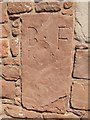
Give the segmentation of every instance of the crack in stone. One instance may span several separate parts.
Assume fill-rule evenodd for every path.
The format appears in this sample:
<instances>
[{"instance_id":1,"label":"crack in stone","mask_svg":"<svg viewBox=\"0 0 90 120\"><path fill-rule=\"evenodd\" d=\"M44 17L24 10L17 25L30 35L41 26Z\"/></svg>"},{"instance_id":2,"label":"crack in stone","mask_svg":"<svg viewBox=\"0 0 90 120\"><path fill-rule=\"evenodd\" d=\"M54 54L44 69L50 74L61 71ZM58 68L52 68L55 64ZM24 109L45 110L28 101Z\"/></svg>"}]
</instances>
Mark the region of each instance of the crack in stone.
<instances>
[{"instance_id":1,"label":"crack in stone","mask_svg":"<svg viewBox=\"0 0 90 120\"><path fill-rule=\"evenodd\" d=\"M56 102L61 99L68 97L66 95L62 97L60 97L56 100L52 102L47 105L44 106L50 106L48 105Z\"/></svg>"},{"instance_id":2,"label":"crack in stone","mask_svg":"<svg viewBox=\"0 0 90 120\"><path fill-rule=\"evenodd\" d=\"M52 113L61 114L57 112L54 112L46 110L40 111L40 110L28 109L27 108L22 105L24 104L21 105L23 109L30 111L32 111L38 113Z\"/></svg>"},{"instance_id":3,"label":"crack in stone","mask_svg":"<svg viewBox=\"0 0 90 120\"><path fill-rule=\"evenodd\" d=\"M70 93L69 104L70 109L72 105L71 106L71 102L72 92L72 88L73 82L70 88Z\"/></svg>"}]
</instances>

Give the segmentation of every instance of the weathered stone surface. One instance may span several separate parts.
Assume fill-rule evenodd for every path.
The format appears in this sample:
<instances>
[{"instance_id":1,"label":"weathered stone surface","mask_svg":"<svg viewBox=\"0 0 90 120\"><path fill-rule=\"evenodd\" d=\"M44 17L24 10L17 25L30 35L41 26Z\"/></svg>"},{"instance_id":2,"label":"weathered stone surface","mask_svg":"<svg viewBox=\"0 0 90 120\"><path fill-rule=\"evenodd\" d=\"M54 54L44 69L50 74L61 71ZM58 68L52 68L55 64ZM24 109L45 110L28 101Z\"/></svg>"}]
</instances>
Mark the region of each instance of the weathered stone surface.
<instances>
[{"instance_id":1,"label":"weathered stone surface","mask_svg":"<svg viewBox=\"0 0 90 120\"><path fill-rule=\"evenodd\" d=\"M18 38L14 38L11 40L10 49L13 57L16 57L19 53L19 42Z\"/></svg>"},{"instance_id":2,"label":"weathered stone surface","mask_svg":"<svg viewBox=\"0 0 90 120\"><path fill-rule=\"evenodd\" d=\"M57 2L43 2L41 3L37 3L35 7L37 13L38 12L57 12L61 10L61 4Z\"/></svg>"},{"instance_id":3,"label":"weathered stone surface","mask_svg":"<svg viewBox=\"0 0 90 120\"><path fill-rule=\"evenodd\" d=\"M22 107L11 105L6 105L4 108L6 112L6 114L15 118L41 118L41 114L33 111L29 111L24 109L22 109Z\"/></svg>"},{"instance_id":4,"label":"weathered stone surface","mask_svg":"<svg viewBox=\"0 0 90 120\"><path fill-rule=\"evenodd\" d=\"M79 50L79 48L76 52L76 56L75 63L74 67L75 65L74 70L73 76L77 78L87 78L87 80L89 76L88 75L88 59L89 61L88 56L88 49L86 49L82 50L84 49ZM89 79L90 79L90 78L89 77Z\"/></svg>"},{"instance_id":5,"label":"weathered stone surface","mask_svg":"<svg viewBox=\"0 0 90 120\"><path fill-rule=\"evenodd\" d=\"M64 8L67 9L71 8L73 6L73 2L64 2L63 5Z\"/></svg>"},{"instance_id":6,"label":"weathered stone surface","mask_svg":"<svg viewBox=\"0 0 90 120\"><path fill-rule=\"evenodd\" d=\"M88 22L88 2L76 2L75 16L76 18L75 25L75 29L76 37L75 37L78 41L85 42L89 42L88 39L89 36L88 31L89 26L87 25L89 25Z\"/></svg>"},{"instance_id":7,"label":"weathered stone surface","mask_svg":"<svg viewBox=\"0 0 90 120\"><path fill-rule=\"evenodd\" d=\"M8 39L4 40L0 40L0 57L7 57L8 55Z\"/></svg>"},{"instance_id":8,"label":"weathered stone surface","mask_svg":"<svg viewBox=\"0 0 90 120\"><path fill-rule=\"evenodd\" d=\"M4 79L9 80L17 80L19 78L20 74L19 68L14 66L2 66L2 77L3 75Z\"/></svg>"},{"instance_id":9,"label":"weathered stone surface","mask_svg":"<svg viewBox=\"0 0 90 120\"><path fill-rule=\"evenodd\" d=\"M90 85L90 83L89 85L87 79L86 81L84 80L77 80L79 81L75 81L73 82L72 91L71 100L71 104L73 108L82 109L83 109L87 110L89 106L88 105L88 88Z\"/></svg>"},{"instance_id":10,"label":"weathered stone surface","mask_svg":"<svg viewBox=\"0 0 90 120\"><path fill-rule=\"evenodd\" d=\"M73 17L69 17L55 14L37 14L33 15L29 15L31 16L26 15L22 15L21 17L22 21L22 102L23 106L29 109L40 110L42 111L45 110L45 106L48 106L55 101L56 101L60 98L67 96L68 96L69 92L71 76L71 51L72 47L73 23ZM53 108L52 112L55 109Z\"/></svg>"},{"instance_id":11,"label":"weathered stone surface","mask_svg":"<svg viewBox=\"0 0 90 120\"><path fill-rule=\"evenodd\" d=\"M77 120L81 120L78 118L80 117L72 113L67 113L63 115L62 114L50 113L45 113L43 114L44 118L48 119L47 118L51 119L50 118L58 119L59 118L65 118L61 120L64 120L66 118L74 118L72 119L77 118L79 119Z\"/></svg>"},{"instance_id":12,"label":"weathered stone surface","mask_svg":"<svg viewBox=\"0 0 90 120\"><path fill-rule=\"evenodd\" d=\"M3 80L0 80L0 84L2 84L2 96L0 97L12 99L15 97L15 83Z\"/></svg>"},{"instance_id":13,"label":"weathered stone surface","mask_svg":"<svg viewBox=\"0 0 90 120\"><path fill-rule=\"evenodd\" d=\"M8 20L7 15L6 6L5 2L1 2L0 5L0 23L7 22Z\"/></svg>"},{"instance_id":14,"label":"weathered stone surface","mask_svg":"<svg viewBox=\"0 0 90 120\"><path fill-rule=\"evenodd\" d=\"M3 64L6 65L15 65L19 66L20 64L20 58L12 58L6 57L8 58L4 58L2 61Z\"/></svg>"},{"instance_id":15,"label":"weathered stone surface","mask_svg":"<svg viewBox=\"0 0 90 120\"><path fill-rule=\"evenodd\" d=\"M9 35L9 29L8 24L0 24L0 38L7 38Z\"/></svg>"},{"instance_id":16,"label":"weathered stone surface","mask_svg":"<svg viewBox=\"0 0 90 120\"><path fill-rule=\"evenodd\" d=\"M31 2L8 2L8 10L9 14L13 14L16 13L14 14L18 13L29 12L32 10L32 6Z\"/></svg>"}]
</instances>

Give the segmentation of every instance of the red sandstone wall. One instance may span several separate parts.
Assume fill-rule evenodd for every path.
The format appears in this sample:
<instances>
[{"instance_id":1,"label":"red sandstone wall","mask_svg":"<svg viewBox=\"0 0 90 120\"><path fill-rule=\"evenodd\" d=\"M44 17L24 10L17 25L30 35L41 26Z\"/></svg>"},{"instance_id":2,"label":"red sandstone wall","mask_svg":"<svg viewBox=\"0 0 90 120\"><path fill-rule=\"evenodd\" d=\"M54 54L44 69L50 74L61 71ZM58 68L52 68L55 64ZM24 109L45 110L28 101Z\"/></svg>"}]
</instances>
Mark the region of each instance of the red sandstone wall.
<instances>
[{"instance_id":1,"label":"red sandstone wall","mask_svg":"<svg viewBox=\"0 0 90 120\"><path fill-rule=\"evenodd\" d=\"M28 109L23 106L22 96L23 92L22 86L23 82L22 73L22 62L21 64L22 58L22 46L21 48L22 40L22 21L21 16L27 13L30 17L30 15L43 14L41 13L48 14L56 14L68 18L66 19L73 18L73 25L75 22L75 16L73 13L74 8L75 10L75 6L71 3L65 3L61 2L57 3L53 2L45 3L27 3L29 2L6 3L0 2L0 9L2 9L2 15L0 15L0 58L2 58L2 61L0 61L0 67L2 70L1 75L0 75L2 79L0 82L2 85L2 95L0 95L2 99L2 105L3 109L2 110L1 117L5 117L24 118L87 118L88 116L88 109L90 109L88 105L88 85L89 87L88 80L88 69L88 44L86 43L83 44L75 39L74 40L75 36L72 28L72 32L73 36L72 43L72 47L70 46L72 50L72 57L66 54L66 56L68 56L72 59L71 63L73 63L70 65L71 69L69 83L68 83L66 78L64 82L68 84L69 84L69 94L63 97L58 99L54 102L50 103L47 107L46 110ZM58 85L60 86L60 90L65 89L66 86ZM65 77L65 74L67 76L66 72L64 75L61 75L61 77ZM27 101L26 100L26 104L30 104L32 103L27 103L29 101ZM65 47L66 51L68 51L67 47L66 49ZM54 84L56 84L55 82L54 80ZM64 64L63 67L65 67ZM53 23L54 25L54 20ZM65 30L63 33L64 34ZM30 86L25 86L28 87Z\"/></svg>"}]
</instances>

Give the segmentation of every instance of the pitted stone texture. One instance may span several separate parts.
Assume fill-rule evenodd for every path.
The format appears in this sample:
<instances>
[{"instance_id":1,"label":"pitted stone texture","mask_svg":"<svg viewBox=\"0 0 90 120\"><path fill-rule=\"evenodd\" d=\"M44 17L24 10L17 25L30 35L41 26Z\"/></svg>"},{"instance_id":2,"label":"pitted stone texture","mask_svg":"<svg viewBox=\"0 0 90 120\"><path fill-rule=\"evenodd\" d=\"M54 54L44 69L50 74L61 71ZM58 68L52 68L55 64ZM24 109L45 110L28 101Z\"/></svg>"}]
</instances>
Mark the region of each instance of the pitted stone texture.
<instances>
[{"instance_id":1,"label":"pitted stone texture","mask_svg":"<svg viewBox=\"0 0 90 120\"><path fill-rule=\"evenodd\" d=\"M5 98L14 99L15 95L15 83L3 80L0 80L0 84L2 84L2 96L0 97Z\"/></svg>"},{"instance_id":2,"label":"pitted stone texture","mask_svg":"<svg viewBox=\"0 0 90 120\"><path fill-rule=\"evenodd\" d=\"M9 14L14 14L26 12L30 12L32 10L32 6L31 2L8 2L8 10Z\"/></svg>"},{"instance_id":3,"label":"pitted stone texture","mask_svg":"<svg viewBox=\"0 0 90 120\"><path fill-rule=\"evenodd\" d=\"M36 12L57 12L61 10L61 3L57 2L40 2L42 3L38 3L35 5L36 7L35 6Z\"/></svg>"},{"instance_id":4,"label":"pitted stone texture","mask_svg":"<svg viewBox=\"0 0 90 120\"><path fill-rule=\"evenodd\" d=\"M85 110L90 109L89 107L90 107L89 105L88 107L88 101L89 103L88 98L88 88L90 85L90 83L86 80L77 80L73 82L72 89L71 102L72 107L78 109L84 109Z\"/></svg>"},{"instance_id":5,"label":"pitted stone texture","mask_svg":"<svg viewBox=\"0 0 90 120\"><path fill-rule=\"evenodd\" d=\"M68 96L69 92L71 76L71 51L72 47L73 23L73 17L64 17L60 15L54 14L43 14L27 15L27 14L21 16L22 22L22 68L22 105L28 109L40 110L41 111L45 110L45 107L50 105L59 99ZM61 32L62 30L65 31L65 36L63 32L61 36ZM53 107L51 111L55 110L54 109ZM62 106L60 106L60 109L62 109Z\"/></svg>"},{"instance_id":6,"label":"pitted stone texture","mask_svg":"<svg viewBox=\"0 0 90 120\"><path fill-rule=\"evenodd\" d=\"M89 77L88 72L88 59L89 61L88 56L88 49L79 49L81 50L77 49L76 54L75 64L74 67L75 65L74 70L73 76L76 78L83 78L90 79L90 78L87 77Z\"/></svg>"},{"instance_id":7,"label":"pitted stone texture","mask_svg":"<svg viewBox=\"0 0 90 120\"><path fill-rule=\"evenodd\" d=\"M8 66L2 66L2 75L4 79L9 80L17 80L20 76L20 71L18 67L14 66L10 66L6 65Z\"/></svg>"},{"instance_id":8,"label":"pitted stone texture","mask_svg":"<svg viewBox=\"0 0 90 120\"><path fill-rule=\"evenodd\" d=\"M8 45L9 47L8 43L8 39L4 39L6 40L0 40L0 57L7 57L8 55Z\"/></svg>"},{"instance_id":9,"label":"pitted stone texture","mask_svg":"<svg viewBox=\"0 0 90 120\"><path fill-rule=\"evenodd\" d=\"M41 114L33 111L29 111L25 109L24 109L21 107L13 105L7 105L3 107L5 108L4 109L7 115L8 115L15 118L41 118L42 117Z\"/></svg>"}]
</instances>

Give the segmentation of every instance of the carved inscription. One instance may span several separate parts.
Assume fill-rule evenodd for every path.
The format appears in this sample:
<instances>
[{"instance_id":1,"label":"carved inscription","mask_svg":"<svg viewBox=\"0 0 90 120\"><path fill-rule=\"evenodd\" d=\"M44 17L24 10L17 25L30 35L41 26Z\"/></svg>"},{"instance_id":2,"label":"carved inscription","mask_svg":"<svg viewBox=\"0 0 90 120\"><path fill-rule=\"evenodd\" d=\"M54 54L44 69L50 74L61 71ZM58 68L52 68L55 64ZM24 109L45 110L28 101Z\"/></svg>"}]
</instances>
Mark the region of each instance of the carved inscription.
<instances>
[{"instance_id":1,"label":"carved inscription","mask_svg":"<svg viewBox=\"0 0 90 120\"><path fill-rule=\"evenodd\" d=\"M71 31L70 28L67 28L63 26L64 27L58 27L58 48L59 50L60 41L63 41L61 40L68 42L67 40L71 38L70 37L69 35Z\"/></svg>"},{"instance_id":2,"label":"carved inscription","mask_svg":"<svg viewBox=\"0 0 90 120\"><path fill-rule=\"evenodd\" d=\"M22 103L25 108L30 109L36 110L43 111L47 110L47 106L48 106L55 101L59 100L59 98L67 97L69 93L70 84L71 76L70 78L71 72L71 57L72 33L73 21L72 17L70 17L64 18L63 16L55 14L36 14L34 15L23 15L21 16L22 22ZM56 109L56 106L52 106L54 107L50 110L52 111ZM61 25L66 26L63 28L58 26L63 26ZM69 24L69 21L71 21L71 24Z\"/></svg>"},{"instance_id":3,"label":"carved inscription","mask_svg":"<svg viewBox=\"0 0 90 120\"><path fill-rule=\"evenodd\" d=\"M69 34L69 28L61 27L59 27L58 38L58 39L62 39L67 40L68 39L68 35L66 34Z\"/></svg>"},{"instance_id":4,"label":"carved inscription","mask_svg":"<svg viewBox=\"0 0 90 120\"><path fill-rule=\"evenodd\" d=\"M29 39L29 44L30 46L34 46L35 45L37 41L36 37L35 37L37 32L36 28L32 27L28 27Z\"/></svg>"}]
</instances>

